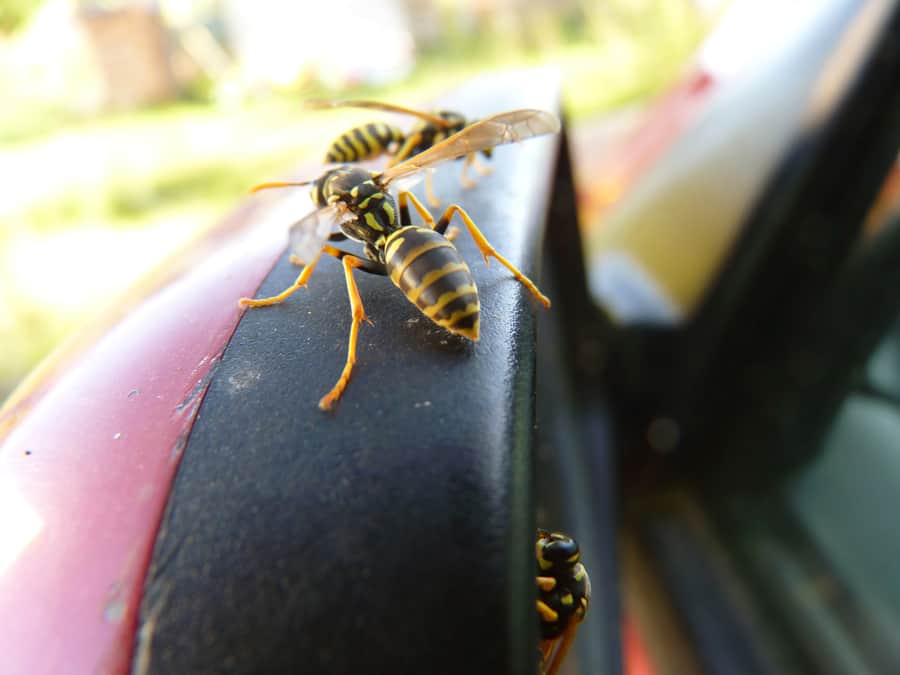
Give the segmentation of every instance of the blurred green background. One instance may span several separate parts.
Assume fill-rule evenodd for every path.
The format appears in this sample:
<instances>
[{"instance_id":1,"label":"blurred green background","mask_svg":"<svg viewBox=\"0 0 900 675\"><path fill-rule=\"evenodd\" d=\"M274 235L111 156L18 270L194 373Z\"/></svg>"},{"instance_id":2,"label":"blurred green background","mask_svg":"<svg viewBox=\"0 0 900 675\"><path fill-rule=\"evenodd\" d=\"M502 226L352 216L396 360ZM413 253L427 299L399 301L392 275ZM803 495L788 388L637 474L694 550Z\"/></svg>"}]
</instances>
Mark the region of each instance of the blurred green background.
<instances>
[{"instance_id":1,"label":"blurred green background","mask_svg":"<svg viewBox=\"0 0 900 675\"><path fill-rule=\"evenodd\" d=\"M289 3L270 0L147 1L0 0L0 175L0 401L27 372L115 290L127 286L230 209L254 183L286 172L300 159L323 155L326 140L361 120L358 111L306 112L299 103L305 98L378 98L414 107L466 79L489 70L526 65L556 65L563 73L566 112L573 125L590 125L609 111L650 98L679 76L724 3L716 0L471 0L464 2L409 0L298 0Z\"/></svg>"}]
</instances>

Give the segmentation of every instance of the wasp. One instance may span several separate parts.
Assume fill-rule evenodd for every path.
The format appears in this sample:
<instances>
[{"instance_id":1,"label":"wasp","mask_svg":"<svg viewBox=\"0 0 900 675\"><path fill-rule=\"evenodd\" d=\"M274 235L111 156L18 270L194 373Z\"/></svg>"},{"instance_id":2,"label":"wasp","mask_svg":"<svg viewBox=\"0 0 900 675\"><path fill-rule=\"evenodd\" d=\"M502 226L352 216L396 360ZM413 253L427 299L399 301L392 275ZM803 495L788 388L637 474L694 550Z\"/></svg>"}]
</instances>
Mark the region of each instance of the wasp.
<instances>
[{"instance_id":1,"label":"wasp","mask_svg":"<svg viewBox=\"0 0 900 675\"><path fill-rule=\"evenodd\" d=\"M458 112L447 110L439 110L431 113L382 102L359 100L341 101L309 101L306 106L314 108L352 107L373 109L419 117L418 121L407 134L397 127L384 123L369 123L355 127L337 137L330 145L325 158L325 162L358 162L376 158L384 154L392 155L387 167L394 166L432 147L447 138L478 122L476 119L468 119ZM492 154L492 145L467 154L460 178L463 187L469 189L477 184L466 174L470 166L481 175L490 174L490 167L483 167L478 163L477 156L479 152L489 159ZM441 203L434 194L430 175L426 175L426 197L431 207L438 207Z\"/></svg>"},{"instance_id":2,"label":"wasp","mask_svg":"<svg viewBox=\"0 0 900 675\"><path fill-rule=\"evenodd\" d=\"M310 186L311 199L318 208L289 227L290 262L304 266L294 284L275 296L260 299L240 298L239 305L247 307L269 306L281 302L306 285L323 252L342 261L352 314L347 360L336 385L318 402L321 410L331 409L346 389L356 358L356 347L360 323L368 320L352 273L355 269L388 277L429 320L455 334L476 342L479 338L480 301L472 274L452 242L453 234L446 231L453 215L459 215L487 263L494 256L547 309L551 303L535 285L489 243L468 214L458 204L449 205L437 222L411 192L399 190L396 202L388 188L397 179L414 179L434 165L491 147L559 131L559 120L552 114L541 110L523 109L492 115L437 144L425 152L379 173L347 165L329 169L314 180L301 182L271 182L254 186L253 191L279 187ZM363 243L364 258L325 243L348 239ZM411 203L423 220L423 226L413 226L408 212Z\"/></svg>"},{"instance_id":3,"label":"wasp","mask_svg":"<svg viewBox=\"0 0 900 675\"><path fill-rule=\"evenodd\" d=\"M543 675L556 675L574 639L578 626L584 619L589 608L591 589L589 576L580 558L580 551L577 542L566 534L538 529L535 546L536 556L538 598L536 602L540 623L541 640L540 649L541 671Z\"/></svg>"}]
</instances>

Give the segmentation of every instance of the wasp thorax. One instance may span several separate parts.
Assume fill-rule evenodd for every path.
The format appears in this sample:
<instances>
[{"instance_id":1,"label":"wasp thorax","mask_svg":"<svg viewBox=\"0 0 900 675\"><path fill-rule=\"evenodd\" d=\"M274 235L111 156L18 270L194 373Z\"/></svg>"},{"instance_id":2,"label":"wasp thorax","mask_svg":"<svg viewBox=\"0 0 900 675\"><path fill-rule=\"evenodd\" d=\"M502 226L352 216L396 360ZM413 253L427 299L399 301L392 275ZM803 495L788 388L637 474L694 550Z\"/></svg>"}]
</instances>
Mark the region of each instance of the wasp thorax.
<instances>
[{"instance_id":1,"label":"wasp thorax","mask_svg":"<svg viewBox=\"0 0 900 675\"><path fill-rule=\"evenodd\" d=\"M584 620L588 610L590 599L589 581L583 567L579 564L579 576L560 579L554 588L548 591L538 588L538 598L545 610L540 622L541 639L553 639L560 635L574 622L579 623Z\"/></svg>"},{"instance_id":2,"label":"wasp thorax","mask_svg":"<svg viewBox=\"0 0 900 675\"><path fill-rule=\"evenodd\" d=\"M373 180L371 175L366 172L367 176L360 182L352 186L348 192L345 200L351 208L364 208L371 203L370 197L380 197L384 194L381 186Z\"/></svg>"}]
</instances>

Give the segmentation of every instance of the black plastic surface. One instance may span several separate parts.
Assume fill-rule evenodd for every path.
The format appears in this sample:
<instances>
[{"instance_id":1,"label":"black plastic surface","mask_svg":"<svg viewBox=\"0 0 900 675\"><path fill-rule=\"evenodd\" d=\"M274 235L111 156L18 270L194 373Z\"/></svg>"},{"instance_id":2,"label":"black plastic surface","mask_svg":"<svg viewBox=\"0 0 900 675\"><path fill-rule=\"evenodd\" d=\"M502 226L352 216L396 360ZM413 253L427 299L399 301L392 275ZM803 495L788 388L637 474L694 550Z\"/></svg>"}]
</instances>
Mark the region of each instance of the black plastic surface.
<instances>
[{"instance_id":1,"label":"black plastic surface","mask_svg":"<svg viewBox=\"0 0 900 675\"><path fill-rule=\"evenodd\" d=\"M136 664L141 673L523 673L535 670L536 620L534 609L532 457L535 313L542 310L496 261L486 270L464 228L456 243L477 281L482 303L481 341L474 345L429 323L387 279L359 273L357 279L365 309L376 325L361 327L358 361L346 394L332 413L322 413L315 404L337 379L345 358L350 315L342 271L334 260L322 260L308 287L279 306L250 310L243 318L212 381L187 445L155 550L142 608ZM534 274L555 166L558 138L549 137L494 151L494 173L469 192L458 188L459 162L440 169L434 178L438 196L462 204L494 245L527 274ZM480 79L440 103L476 116L517 107L558 108L558 85L553 73L533 72ZM297 273L284 255L257 294L267 296L290 285Z\"/></svg>"}]
</instances>

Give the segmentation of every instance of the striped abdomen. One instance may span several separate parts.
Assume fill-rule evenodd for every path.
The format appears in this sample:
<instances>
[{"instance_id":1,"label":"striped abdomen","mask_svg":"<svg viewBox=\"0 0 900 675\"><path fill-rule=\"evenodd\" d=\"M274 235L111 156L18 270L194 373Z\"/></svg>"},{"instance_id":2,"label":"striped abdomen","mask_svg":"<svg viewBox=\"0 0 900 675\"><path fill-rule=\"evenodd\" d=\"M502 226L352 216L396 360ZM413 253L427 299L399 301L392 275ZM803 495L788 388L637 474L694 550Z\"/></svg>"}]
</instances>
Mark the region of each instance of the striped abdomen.
<instances>
[{"instance_id":1,"label":"striped abdomen","mask_svg":"<svg viewBox=\"0 0 900 675\"><path fill-rule=\"evenodd\" d=\"M325 158L325 162L356 162L374 158L386 152L391 144L402 144L405 137L401 129L382 123L368 123L354 128L338 137L330 146Z\"/></svg>"},{"instance_id":2,"label":"striped abdomen","mask_svg":"<svg viewBox=\"0 0 900 675\"><path fill-rule=\"evenodd\" d=\"M480 323L480 304L475 283L467 266L452 243L442 235L432 230L419 227L407 227L396 231L389 236L385 244L385 263L391 279L413 304L432 321L452 332L474 340L478 340Z\"/></svg>"}]
</instances>

